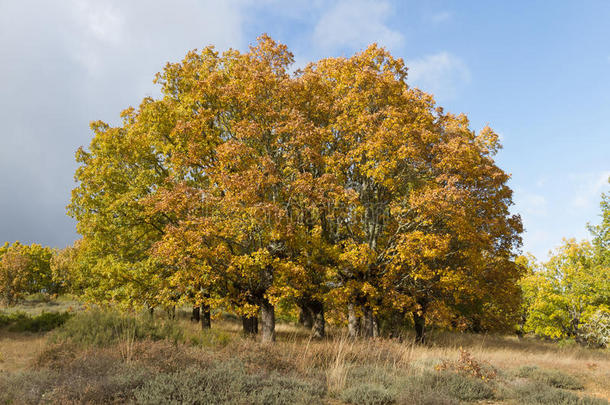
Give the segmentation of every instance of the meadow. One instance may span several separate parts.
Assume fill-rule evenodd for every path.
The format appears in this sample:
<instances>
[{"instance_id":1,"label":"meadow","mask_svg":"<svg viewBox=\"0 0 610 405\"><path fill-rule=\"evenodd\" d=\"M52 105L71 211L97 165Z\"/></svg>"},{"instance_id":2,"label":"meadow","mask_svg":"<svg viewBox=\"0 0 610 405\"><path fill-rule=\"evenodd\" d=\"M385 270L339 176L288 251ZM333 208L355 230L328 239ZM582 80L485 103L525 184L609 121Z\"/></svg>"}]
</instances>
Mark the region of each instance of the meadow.
<instances>
[{"instance_id":1,"label":"meadow","mask_svg":"<svg viewBox=\"0 0 610 405\"><path fill-rule=\"evenodd\" d=\"M189 308L178 309L175 319L169 319L166 313L158 313L152 318L147 314L125 314L108 309L88 308L69 298L50 300L35 296L14 307L0 311L0 404L97 404L120 403L153 404L444 404L476 403L496 404L607 404L610 397L610 357L608 349L591 349L568 343L552 343L529 337L456 333L432 330L426 345L416 345L408 334L401 339L350 339L342 328L329 328L326 339L312 340L309 331L296 323L282 322L277 324L277 342L265 345L259 339L242 335L240 322L228 315L220 315L214 320L212 329L202 331L199 325L190 321Z\"/></svg>"}]
</instances>

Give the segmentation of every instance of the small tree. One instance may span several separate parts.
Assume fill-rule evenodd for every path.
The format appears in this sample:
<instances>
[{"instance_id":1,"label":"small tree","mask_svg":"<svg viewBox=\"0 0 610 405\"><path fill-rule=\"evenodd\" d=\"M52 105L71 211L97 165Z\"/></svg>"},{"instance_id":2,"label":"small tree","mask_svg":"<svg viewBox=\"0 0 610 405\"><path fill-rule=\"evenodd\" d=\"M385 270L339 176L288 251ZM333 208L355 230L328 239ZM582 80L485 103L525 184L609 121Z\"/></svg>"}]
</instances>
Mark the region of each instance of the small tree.
<instances>
[{"instance_id":1,"label":"small tree","mask_svg":"<svg viewBox=\"0 0 610 405\"><path fill-rule=\"evenodd\" d=\"M25 290L27 286L29 277L29 272L31 265L31 260L23 251L23 245L18 242L10 246L7 242L1 249L0 254L0 293L4 304L8 306L13 306Z\"/></svg>"},{"instance_id":2,"label":"small tree","mask_svg":"<svg viewBox=\"0 0 610 405\"><path fill-rule=\"evenodd\" d=\"M522 282L525 299L530 305L527 312L526 331L550 338L572 338L582 344L588 343L588 336L587 325L593 322L596 313L608 311L610 300L609 282L610 278L610 268L594 265L594 258L592 245L585 241L579 243L573 240L564 240L564 243L547 262L527 276Z\"/></svg>"}]
</instances>

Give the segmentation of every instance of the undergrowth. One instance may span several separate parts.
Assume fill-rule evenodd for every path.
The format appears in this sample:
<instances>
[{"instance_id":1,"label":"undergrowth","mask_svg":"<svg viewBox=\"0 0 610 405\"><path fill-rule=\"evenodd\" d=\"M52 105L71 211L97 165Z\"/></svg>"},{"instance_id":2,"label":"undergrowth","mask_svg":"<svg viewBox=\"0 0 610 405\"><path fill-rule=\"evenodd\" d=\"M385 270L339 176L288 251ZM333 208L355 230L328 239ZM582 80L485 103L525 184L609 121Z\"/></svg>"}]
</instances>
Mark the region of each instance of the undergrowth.
<instances>
[{"instance_id":1,"label":"undergrowth","mask_svg":"<svg viewBox=\"0 0 610 405\"><path fill-rule=\"evenodd\" d=\"M309 404L328 403L362 405L447 405L473 403L596 405L607 404L606 400L584 396L584 371L577 377L571 373L527 365L516 369L497 369L490 363L495 359L479 349L458 349L463 341L451 348L418 346L385 339L357 340L339 336L322 341L302 341L296 336L270 345L240 336L238 331L227 327L202 331L186 319L170 320L135 314L95 309L71 315L56 314L57 319L63 319L48 337L48 343L29 368L16 372L0 373L0 404L76 403L105 404L109 403L178 404L216 403L221 404ZM53 324L49 315L28 318L25 314L0 315L0 327L7 329L17 324L26 325L25 319L36 319L39 325Z\"/></svg>"},{"instance_id":2,"label":"undergrowth","mask_svg":"<svg viewBox=\"0 0 610 405\"><path fill-rule=\"evenodd\" d=\"M61 326L71 318L72 314L68 312L44 312L38 315L33 316L23 312L5 313L0 312L0 328L5 328L12 332L30 332L34 333L41 332L48 332Z\"/></svg>"}]
</instances>

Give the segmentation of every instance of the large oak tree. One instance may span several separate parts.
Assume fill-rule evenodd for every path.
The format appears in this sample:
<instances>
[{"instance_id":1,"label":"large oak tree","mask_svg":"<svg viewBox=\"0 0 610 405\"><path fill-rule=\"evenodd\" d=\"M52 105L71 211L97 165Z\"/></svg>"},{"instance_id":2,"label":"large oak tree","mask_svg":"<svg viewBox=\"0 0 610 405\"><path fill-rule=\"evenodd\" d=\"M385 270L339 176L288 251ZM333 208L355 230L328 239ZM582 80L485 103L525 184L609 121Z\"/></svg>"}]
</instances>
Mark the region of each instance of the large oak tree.
<instances>
[{"instance_id":1,"label":"large oak tree","mask_svg":"<svg viewBox=\"0 0 610 405\"><path fill-rule=\"evenodd\" d=\"M514 266L514 254L520 243L521 219L509 213L512 196L507 176L492 160L500 146L493 130L486 128L476 135L465 116L445 113L428 94L408 86L406 65L375 44L350 58L326 58L291 74L292 55L285 46L264 35L247 53L231 50L221 53L210 47L189 53L181 62L170 64L156 77L164 95L160 100L145 99L138 110L126 110L123 125L114 129L104 123L94 123L95 137L89 150L78 151L77 187L71 205L99 280L92 290L113 299L155 303L194 297L208 307L223 307L243 316L245 330L256 332L256 314L260 311L262 341L275 340L275 305L281 300L296 303L314 319L314 336L324 335L325 307L347 314L351 333L371 337L379 333L379 323L388 313L397 314L399 321L412 316L419 340L423 340L425 318L443 318L479 330L507 324L519 306L519 291L516 287L520 267Z\"/></svg>"}]
</instances>

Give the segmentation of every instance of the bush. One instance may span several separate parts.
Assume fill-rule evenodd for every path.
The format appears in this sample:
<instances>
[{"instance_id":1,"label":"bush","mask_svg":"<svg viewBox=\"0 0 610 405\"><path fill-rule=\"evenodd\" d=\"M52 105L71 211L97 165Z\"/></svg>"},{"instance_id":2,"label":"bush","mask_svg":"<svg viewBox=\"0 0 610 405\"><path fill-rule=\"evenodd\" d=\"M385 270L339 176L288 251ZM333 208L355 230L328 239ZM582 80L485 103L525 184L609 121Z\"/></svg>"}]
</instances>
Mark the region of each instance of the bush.
<instances>
[{"instance_id":1,"label":"bush","mask_svg":"<svg viewBox=\"0 0 610 405\"><path fill-rule=\"evenodd\" d=\"M188 339L189 343L194 346L209 347L225 347L230 343L231 339L230 335L226 332L215 329L206 329L195 335L190 335Z\"/></svg>"},{"instance_id":2,"label":"bush","mask_svg":"<svg viewBox=\"0 0 610 405\"><path fill-rule=\"evenodd\" d=\"M54 329L64 324L72 315L67 312L60 313L54 312L44 312L39 315L35 316L20 312L9 314L0 313L0 327L4 327L8 326L8 330L15 332L31 332L35 333L40 332L46 332Z\"/></svg>"},{"instance_id":3,"label":"bush","mask_svg":"<svg viewBox=\"0 0 610 405\"><path fill-rule=\"evenodd\" d=\"M74 365L66 370L62 370L58 373L61 377L60 383L52 391L47 393L43 399L49 402L60 404L69 403L98 404L119 403L133 403L133 393L136 388L141 386L154 375L149 370L138 365L132 365L123 363L109 362L105 359L97 357L85 360L84 365L78 366Z\"/></svg>"},{"instance_id":4,"label":"bush","mask_svg":"<svg viewBox=\"0 0 610 405\"><path fill-rule=\"evenodd\" d=\"M421 392L418 396L409 397L405 397L399 398L397 404L400 405L459 405L460 401L457 400L450 397L445 393L434 392L430 391Z\"/></svg>"},{"instance_id":5,"label":"bush","mask_svg":"<svg viewBox=\"0 0 610 405\"><path fill-rule=\"evenodd\" d=\"M610 311L598 310L584 326L584 337L589 345L595 347L608 347L610 344Z\"/></svg>"},{"instance_id":6,"label":"bush","mask_svg":"<svg viewBox=\"0 0 610 405\"><path fill-rule=\"evenodd\" d=\"M69 320L73 314L66 312L61 313L51 312L44 312L39 315L32 317L28 317L20 322L15 323L9 328L11 331L24 332L45 332L50 331L59 327Z\"/></svg>"},{"instance_id":7,"label":"bush","mask_svg":"<svg viewBox=\"0 0 610 405\"><path fill-rule=\"evenodd\" d=\"M214 365L206 369L191 368L173 373L167 373L159 374L135 391L135 399L137 404L204 404L208 403L223 404L245 403L250 404L286 405L291 404L319 404L324 394L323 386L289 377L279 376L275 374L268 376L247 374L241 365L235 362L227 362Z\"/></svg>"},{"instance_id":8,"label":"bush","mask_svg":"<svg viewBox=\"0 0 610 405\"><path fill-rule=\"evenodd\" d=\"M0 312L0 328L8 325L14 322L15 322L15 317L19 315L24 316L26 315L22 313L17 313L9 314L2 312Z\"/></svg>"},{"instance_id":9,"label":"bush","mask_svg":"<svg viewBox=\"0 0 610 405\"><path fill-rule=\"evenodd\" d=\"M595 398L586 397L580 398L571 392L551 387L545 383L539 382L531 382L514 387L511 396L521 404L534 405L545 405L549 404L558 405L600 405L609 404L606 400Z\"/></svg>"},{"instance_id":10,"label":"bush","mask_svg":"<svg viewBox=\"0 0 610 405\"><path fill-rule=\"evenodd\" d=\"M165 339L177 342L184 341L184 333L177 323L171 321L157 322L151 319L109 311L92 310L80 313L68 320L57 332L55 338L60 341L67 341L86 346L107 346L133 339L138 340L143 339L160 340Z\"/></svg>"},{"instance_id":11,"label":"bush","mask_svg":"<svg viewBox=\"0 0 610 405\"><path fill-rule=\"evenodd\" d=\"M533 381L543 383L556 388L560 388L572 390L580 390L584 388L583 384L574 377L556 370L544 370L534 366L525 366L520 368L517 372L518 377L526 378Z\"/></svg>"},{"instance_id":12,"label":"bush","mask_svg":"<svg viewBox=\"0 0 610 405\"><path fill-rule=\"evenodd\" d=\"M85 356L66 358L56 361L53 369L31 370L13 374L5 373L0 373L0 403L36 404L45 403L61 404L70 403L77 403L100 404L133 402L133 390L150 379L153 373L145 367L118 362L114 357L101 353L89 353Z\"/></svg>"},{"instance_id":13,"label":"bush","mask_svg":"<svg viewBox=\"0 0 610 405\"><path fill-rule=\"evenodd\" d=\"M57 380L57 375L47 370L42 370L38 371L27 371L12 373L0 373L0 404L37 404L41 403L44 395L48 392L52 390Z\"/></svg>"},{"instance_id":14,"label":"bush","mask_svg":"<svg viewBox=\"0 0 610 405\"><path fill-rule=\"evenodd\" d=\"M25 297L25 301L36 302L43 302L47 303L51 301L52 297L49 293L43 292L37 292L29 295Z\"/></svg>"},{"instance_id":15,"label":"bush","mask_svg":"<svg viewBox=\"0 0 610 405\"><path fill-rule=\"evenodd\" d=\"M429 403L428 400L432 398L438 397L444 401L451 399L456 399L464 401L473 401L494 398L494 391L488 384L482 380L451 372L444 371L435 373L431 372L426 372L422 375L413 377L406 380L406 388L402 394L401 398L401 403Z\"/></svg>"},{"instance_id":16,"label":"bush","mask_svg":"<svg viewBox=\"0 0 610 405\"><path fill-rule=\"evenodd\" d=\"M446 360L436 366L436 370L440 371L444 371L446 370L472 377L477 379L490 380L496 378L497 372L490 364L478 361L467 351L460 348L460 355L458 361L450 361Z\"/></svg>"},{"instance_id":17,"label":"bush","mask_svg":"<svg viewBox=\"0 0 610 405\"><path fill-rule=\"evenodd\" d=\"M350 404L363 405L383 405L395 403L395 398L390 392L390 391L380 384L370 383L365 384L360 384L349 388L341 392L340 397L342 400Z\"/></svg>"}]
</instances>

